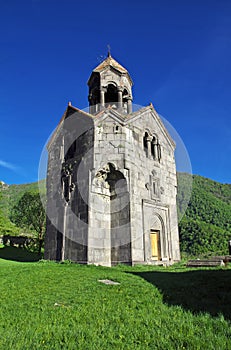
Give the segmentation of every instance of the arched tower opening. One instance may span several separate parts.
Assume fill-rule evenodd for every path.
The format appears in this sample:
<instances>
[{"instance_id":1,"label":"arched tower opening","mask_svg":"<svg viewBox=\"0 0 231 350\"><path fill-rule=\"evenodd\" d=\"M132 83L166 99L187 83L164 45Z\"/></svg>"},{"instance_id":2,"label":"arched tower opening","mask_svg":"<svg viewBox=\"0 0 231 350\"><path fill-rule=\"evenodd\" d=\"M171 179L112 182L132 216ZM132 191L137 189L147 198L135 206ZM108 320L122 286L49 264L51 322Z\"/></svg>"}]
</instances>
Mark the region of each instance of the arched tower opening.
<instances>
[{"instance_id":1,"label":"arched tower opening","mask_svg":"<svg viewBox=\"0 0 231 350\"><path fill-rule=\"evenodd\" d=\"M117 86L116 86L113 84L109 84L106 89L105 96L105 102L106 106L111 104L114 103L118 103L118 91Z\"/></svg>"}]
</instances>

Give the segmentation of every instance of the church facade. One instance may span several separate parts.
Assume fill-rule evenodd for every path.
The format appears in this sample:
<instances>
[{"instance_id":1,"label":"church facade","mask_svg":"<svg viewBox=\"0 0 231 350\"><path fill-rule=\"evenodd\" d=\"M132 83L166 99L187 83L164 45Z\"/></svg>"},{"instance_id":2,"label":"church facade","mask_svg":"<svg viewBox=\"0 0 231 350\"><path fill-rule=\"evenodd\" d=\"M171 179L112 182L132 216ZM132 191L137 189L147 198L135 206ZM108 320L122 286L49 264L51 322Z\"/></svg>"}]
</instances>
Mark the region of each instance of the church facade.
<instances>
[{"instance_id":1,"label":"church facade","mask_svg":"<svg viewBox=\"0 0 231 350\"><path fill-rule=\"evenodd\" d=\"M153 264L169 264L180 260L179 240L176 203L177 185L175 160L174 156L175 144L152 105L133 111L132 99L132 80L127 70L116 61L110 55L98 66L93 71L88 82L89 90L89 111L83 111L69 104L48 145L47 200L47 229L45 239L45 259L58 260L68 259L76 262L111 266L119 263L134 264L140 263Z\"/></svg>"}]
</instances>

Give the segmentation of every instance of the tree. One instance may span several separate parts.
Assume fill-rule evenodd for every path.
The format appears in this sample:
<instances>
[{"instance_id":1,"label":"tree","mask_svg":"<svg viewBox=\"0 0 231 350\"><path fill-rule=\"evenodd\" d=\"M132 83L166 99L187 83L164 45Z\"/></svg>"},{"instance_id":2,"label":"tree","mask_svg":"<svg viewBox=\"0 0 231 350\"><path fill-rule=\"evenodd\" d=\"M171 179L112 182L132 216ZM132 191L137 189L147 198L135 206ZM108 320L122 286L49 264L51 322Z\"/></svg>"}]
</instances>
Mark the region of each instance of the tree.
<instances>
[{"instance_id":1,"label":"tree","mask_svg":"<svg viewBox=\"0 0 231 350\"><path fill-rule=\"evenodd\" d=\"M12 209L10 217L12 222L13 222L18 226L28 229L36 233L38 244L38 254L41 255L41 251L44 241L45 228L46 224L46 219L45 210L41 201L40 196L38 192L25 192Z\"/></svg>"}]
</instances>

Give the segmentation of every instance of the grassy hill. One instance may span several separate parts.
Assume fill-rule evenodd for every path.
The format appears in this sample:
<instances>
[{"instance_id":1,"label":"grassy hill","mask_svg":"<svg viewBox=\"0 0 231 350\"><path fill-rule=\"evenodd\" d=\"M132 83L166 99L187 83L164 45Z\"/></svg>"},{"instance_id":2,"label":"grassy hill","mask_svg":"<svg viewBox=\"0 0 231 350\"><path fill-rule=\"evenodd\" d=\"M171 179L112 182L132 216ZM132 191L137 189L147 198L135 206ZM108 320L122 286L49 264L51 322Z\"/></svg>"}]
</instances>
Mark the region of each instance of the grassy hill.
<instances>
[{"instance_id":1,"label":"grassy hill","mask_svg":"<svg viewBox=\"0 0 231 350\"><path fill-rule=\"evenodd\" d=\"M211 255L219 255L228 254L228 242L231 238L231 184L222 184L206 178L194 174L193 178L192 189L192 193L190 201L184 216L179 225L181 247L181 251L191 255L197 256L202 254ZM178 208L179 214L184 208L184 204L185 200L184 195L184 191L188 183L188 175L179 173L178 176L178 195L177 199L178 203Z\"/></svg>"},{"instance_id":2,"label":"grassy hill","mask_svg":"<svg viewBox=\"0 0 231 350\"><path fill-rule=\"evenodd\" d=\"M222 184L206 178L196 175L192 176L184 173L178 173L178 194L177 198L178 212L180 218L184 215L179 224L181 253L193 256L206 255L221 255L228 254L228 242L231 238L231 184ZM7 187L0 187L0 234L8 232L18 234L21 230L9 221L9 215L11 208L26 191L35 191L39 189L37 183L20 185L11 185ZM191 183L192 185L192 195L189 201L189 194L191 194Z\"/></svg>"}]
</instances>

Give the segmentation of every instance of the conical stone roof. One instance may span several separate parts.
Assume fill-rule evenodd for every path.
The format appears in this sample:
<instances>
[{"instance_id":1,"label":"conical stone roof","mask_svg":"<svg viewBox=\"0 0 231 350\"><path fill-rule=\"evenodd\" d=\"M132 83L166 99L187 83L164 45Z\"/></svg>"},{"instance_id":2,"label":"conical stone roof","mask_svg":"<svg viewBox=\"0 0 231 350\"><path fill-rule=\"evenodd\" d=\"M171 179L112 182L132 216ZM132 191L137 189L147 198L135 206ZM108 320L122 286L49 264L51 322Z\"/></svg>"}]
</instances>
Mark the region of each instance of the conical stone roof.
<instances>
[{"instance_id":1,"label":"conical stone roof","mask_svg":"<svg viewBox=\"0 0 231 350\"><path fill-rule=\"evenodd\" d=\"M121 65L109 54L107 58L96 67L93 71L94 72L100 72L104 70L106 68L110 66L119 71L122 73L128 73L128 71Z\"/></svg>"}]
</instances>

